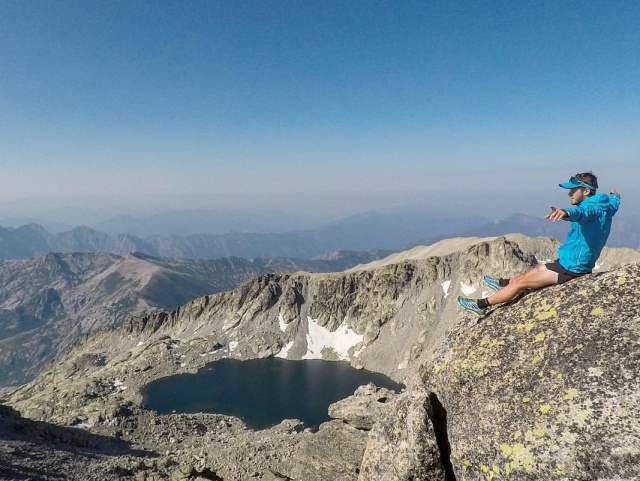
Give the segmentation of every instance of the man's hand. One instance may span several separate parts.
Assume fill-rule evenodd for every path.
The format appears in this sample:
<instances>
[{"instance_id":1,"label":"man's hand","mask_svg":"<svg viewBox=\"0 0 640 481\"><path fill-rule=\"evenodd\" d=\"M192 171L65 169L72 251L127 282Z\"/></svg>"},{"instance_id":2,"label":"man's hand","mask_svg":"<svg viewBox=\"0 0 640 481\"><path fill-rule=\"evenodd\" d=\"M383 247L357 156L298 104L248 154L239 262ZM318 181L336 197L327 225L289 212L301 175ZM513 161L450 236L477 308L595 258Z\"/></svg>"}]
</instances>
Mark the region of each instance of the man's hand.
<instances>
[{"instance_id":1,"label":"man's hand","mask_svg":"<svg viewBox=\"0 0 640 481\"><path fill-rule=\"evenodd\" d=\"M612 192L611 190L610 194L614 194L618 196L618 197L622 197L621 196L617 190L616 189L612 189Z\"/></svg>"},{"instance_id":2,"label":"man's hand","mask_svg":"<svg viewBox=\"0 0 640 481\"><path fill-rule=\"evenodd\" d=\"M563 219L568 216L568 214L565 210L561 209L557 209L556 207L550 205L551 213L546 216L545 219L549 219L555 222Z\"/></svg>"}]
</instances>

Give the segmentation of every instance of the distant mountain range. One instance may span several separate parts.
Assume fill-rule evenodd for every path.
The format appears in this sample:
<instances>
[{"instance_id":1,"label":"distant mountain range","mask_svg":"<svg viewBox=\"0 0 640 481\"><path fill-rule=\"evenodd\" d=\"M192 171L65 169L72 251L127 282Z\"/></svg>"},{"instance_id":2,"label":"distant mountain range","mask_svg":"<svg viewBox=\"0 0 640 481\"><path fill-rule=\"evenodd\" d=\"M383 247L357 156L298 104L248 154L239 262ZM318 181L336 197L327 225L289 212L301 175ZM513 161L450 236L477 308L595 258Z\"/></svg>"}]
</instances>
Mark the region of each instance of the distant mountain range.
<instances>
[{"instance_id":1,"label":"distant mountain range","mask_svg":"<svg viewBox=\"0 0 640 481\"><path fill-rule=\"evenodd\" d=\"M311 259L337 250L366 251L374 249L393 250L405 250L417 245L429 245L445 238L477 236L486 237L517 233L529 236L551 236L563 242L569 227L566 222L554 222L522 214L516 214L499 221L491 221L482 217L466 218L436 219L420 213L382 213L372 212L349 217L319 228L277 233L260 233L230 232L223 234L196 234L181 236L167 236L155 235L143 238L130 234L111 235L86 227L77 227L68 231L51 234L38 224L30 224L15 228L0 227L0 259L22 259L48 252L101 252L123 255L134 252L165 258L210 259L227 257L266 258L277 256ZM629 247L635 249L640 248L640 219L618 216L614 221L608 245L612 247Z\"/></svg>"},{"instance_id":2,"label":"distant mountain range","mask_svg":"<svg viewBox=\"0 0 640 481\"><path fill-rule=\"evenodd\" d=\"M45 252L104 252L121 255L133 252L139 252L158 257L173 258L210 259L233 256L247 258L282 256L309 259L337 250L364 251L375 249L397 250L404 248L415 240L429 236L445 236L464 227L472 228L486 223L488 219L468 218L436 219L417 213L387 214L374 212L353 216L318 228L280 233L251 233L231 232L223 234L197 234L182 236L163 236L157 235L141 238L131 234L119 234L114 236L86 227L77 227L69 231L51 234L38 224L30 224L15 228L0 227L0 259L28 258Z\"/></svg>"},{"instance_id":3,"label":"distant mountain range","mask_svg":"<svg viewBox=\"0 0 640 481\"><path fill-rule=\"evenodd\" d=\"M69 231L78 225L84 225L98 231L114 236L125 233L142 238L154 235L171 236L181 236L195 234L222 234L228 232L283 232L311 228L317 225L318 221L313 218L305 218L277 211L257 213L236 210L196 209L177 210L141 216L119 215L102 220L67 223L52 221L46 218L32 217L7 217L0 219L0 225L16 228L28 224L39 224L52 233Z\"/></svg>"},{"instance_id":4,"label":"distant mountain range","mask_svg":"<svg viewBox=\"0 0 640 481\"><path fill-rule=\"evenodd\" d=\"M139 217L125 215L117 216L91 226L97 230L114 236L120 234L125 233L144 238L157 235L164 236L180 236L196 234L204 234L217 235L232 232L272 232L277 233L308 228L317 223L311 219L307 219L282 212L254 213L239 211L207 210L198 209L174 211Z\"/></svg>"},{"instance_id":5,"label":"distant mountain range","mask_svg":"<svg viewBox=\"0 0 640 481\"><path fill-rule=\"evenodd\" d=\"M143 239L154 236L170 237L175 236L183 237L193 235L219 235L231 233L285 233L316 230L322 231L353 227L374 229L387 228L404 232L418 232L419 237L425 233L425 224L434 224L441 227L460 228L468 222L475 224L487 222L489 219L472 220L474 219L446 216L438 219L417 209L407 209L389 212L366 212L331 221L320 221L316 218L298 216L282 212L263 212L259 213L242 211L193 209L171 211L143 216L120 215L101 221L65 224L44 219L25 217L15 217L0 219L0 225L16 228L29 224L39 224L52 234L67 232L80 225L115 237L121 234L131 235Z\"/></svg>"}]
</instances>

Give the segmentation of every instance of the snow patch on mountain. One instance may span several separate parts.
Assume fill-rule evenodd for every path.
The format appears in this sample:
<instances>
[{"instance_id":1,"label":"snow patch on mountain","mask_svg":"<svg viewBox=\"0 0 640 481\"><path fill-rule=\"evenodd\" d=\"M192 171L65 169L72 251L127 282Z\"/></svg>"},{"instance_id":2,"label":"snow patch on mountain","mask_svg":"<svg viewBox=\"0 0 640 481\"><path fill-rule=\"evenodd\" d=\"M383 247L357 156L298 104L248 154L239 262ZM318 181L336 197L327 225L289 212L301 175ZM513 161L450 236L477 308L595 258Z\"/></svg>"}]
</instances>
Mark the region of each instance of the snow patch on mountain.
<instances>
[{"instance_id":1,"label":"snow patch on mountain","mask_svg":"<svg viewBox=\"0 0 640 481\"><path fill-rule=\"evenodd\" d=\"M274 356L276 357L286 359L288 355L289 350L293 347L295 341L291 341L285 345L279 353Z\"/></svg>"},{"instance_id":2,"label":"snow patch on mountain","mask_svg":"<svg viewBox=\"0 0 640 481\"><path fill-rule=\"evenodd\" d=\"M318 324L318 321L308 317L307 352L301 359L322 359L322 352L326 347L334 350L340 360L349 360L349 356L348 352L350 349L363 341L364 336L356 333L347 325L346 321L341 324L336 331L332 332Z\"/></svg>"},{"instance_id":3,"label":"snow patch on mountain","mask_svg":"<svg viewBox=\"0 0 640 481\"><path fill-rule=\"evenodd\" d=\"M462 291L465 296L468 296L472 294L477 290L474 286L465 284L464 282L460 282L460 286Z\"/></svg>"},{"instance_id":4,"label":"snow patch on mountain","mask_svg":"<svg viewBox=\"0 0 640 481\"><path fill-rule=\"evenodd\" d=\"M280 313L278 317L279 321L279 326L281 331L284 332L286 331L286 328L288 324L285 322L283 317Z\"/></svg>"}]
</instances>

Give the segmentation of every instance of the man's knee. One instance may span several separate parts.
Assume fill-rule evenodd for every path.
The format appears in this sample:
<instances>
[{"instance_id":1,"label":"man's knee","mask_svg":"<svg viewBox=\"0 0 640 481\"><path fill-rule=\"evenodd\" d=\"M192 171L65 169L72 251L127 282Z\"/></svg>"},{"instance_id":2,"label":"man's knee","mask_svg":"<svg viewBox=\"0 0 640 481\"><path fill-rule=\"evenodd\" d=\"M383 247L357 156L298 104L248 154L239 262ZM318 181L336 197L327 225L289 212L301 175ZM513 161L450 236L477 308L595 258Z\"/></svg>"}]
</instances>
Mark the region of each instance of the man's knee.
<instances>
[{"instance_id":1,"label":"man's knee","mask_svg":"<svg viewBox=\"0 0 640 481\"><path fill-rule=\"evenodd\" d=\"M557 284L558 282L558 274L547 269L544 265L540 265L513 279L512 282L514 282L521 288L537 288Z\"/></svg>"}]
</instances>

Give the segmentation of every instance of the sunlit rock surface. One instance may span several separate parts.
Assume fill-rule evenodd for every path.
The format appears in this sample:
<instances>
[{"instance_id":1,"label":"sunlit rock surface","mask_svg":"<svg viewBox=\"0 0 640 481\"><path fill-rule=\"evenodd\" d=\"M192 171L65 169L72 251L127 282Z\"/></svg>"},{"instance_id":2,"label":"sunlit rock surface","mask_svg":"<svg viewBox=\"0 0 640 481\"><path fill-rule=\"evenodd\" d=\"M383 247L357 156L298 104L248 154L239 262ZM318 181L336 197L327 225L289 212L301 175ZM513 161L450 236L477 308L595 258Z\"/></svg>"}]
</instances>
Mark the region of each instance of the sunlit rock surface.
<instances>
[{"instance_id":1,"label":"sunlit rock surface","mask_svg":"<svg viewBox=\"0 0 640 481\"><path fill-rule=\"evenodd\" d=\"M637 479L640 473L640 391L637 375L640 369L640 264L634 264L600 275L588 276L569 283L530 294L509 307L498 309L477 325L462 324L448 333L445 343L420 368L423 385L437 394L448 412L450 440L454 467L460 478L481 479L490 475L522 480L547 479Z\"/></svg>"}]
</instances>

